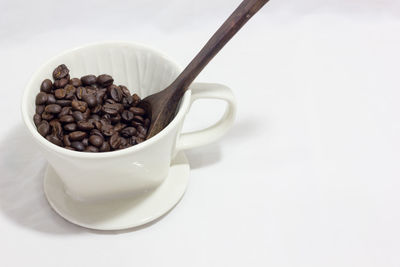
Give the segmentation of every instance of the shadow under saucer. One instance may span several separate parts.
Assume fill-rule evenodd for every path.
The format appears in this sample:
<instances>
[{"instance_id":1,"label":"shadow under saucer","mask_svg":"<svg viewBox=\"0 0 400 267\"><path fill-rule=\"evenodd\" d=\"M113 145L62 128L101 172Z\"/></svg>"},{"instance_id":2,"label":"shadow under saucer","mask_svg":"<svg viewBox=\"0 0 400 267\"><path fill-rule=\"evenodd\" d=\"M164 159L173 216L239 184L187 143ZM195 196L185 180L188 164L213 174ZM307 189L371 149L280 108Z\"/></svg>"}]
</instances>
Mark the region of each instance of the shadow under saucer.
<instances>
[{"instance_id":1,"label":"shadow under saucer","mask_svg":"<svg viewBox=\"0 0 400 267\"><path fill-rule=\"evenodd\" d=\"M11 129L0 142L0 168L1 172L0 181L0 210L10 219L14 222L29 229L50 234L76 234L83 231L83 229L69 223L57 215L48 204L44 196L43 185L43 179L45 168L47 164L44 158L38 148L21 123Z\"/></svg>"}]
</instances>

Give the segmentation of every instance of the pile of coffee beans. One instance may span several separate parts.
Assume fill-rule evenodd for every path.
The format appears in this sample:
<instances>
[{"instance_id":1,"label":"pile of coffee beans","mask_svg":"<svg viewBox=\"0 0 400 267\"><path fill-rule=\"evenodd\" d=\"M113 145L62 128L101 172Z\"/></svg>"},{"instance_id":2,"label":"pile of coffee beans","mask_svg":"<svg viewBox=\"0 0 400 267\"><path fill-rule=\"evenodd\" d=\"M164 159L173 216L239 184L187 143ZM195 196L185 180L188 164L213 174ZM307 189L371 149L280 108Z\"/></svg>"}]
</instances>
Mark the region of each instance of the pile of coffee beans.
<instances>
[{"instance_id":1,"label":"pile of coffee beans","mask_svg":"<svg viewBox=\"0 0 400 267\"><path fill-rule=\"evenodd\" d=\"M71 150L91 152L106 152L126 148L142 142L145 140L150 122L145 110L140 107L141 98L136 94L132 95L126 86L113 84L114 80L110 75L104 74L98 76L92 75L87 75L80 78L70 78L69 69L62 63L53 72L54 83L50 79L46 79L41 83L40 90L35 99L36 111L33 120L39 133L49 141L57 145Z\"/></svg>"}]
</instances>

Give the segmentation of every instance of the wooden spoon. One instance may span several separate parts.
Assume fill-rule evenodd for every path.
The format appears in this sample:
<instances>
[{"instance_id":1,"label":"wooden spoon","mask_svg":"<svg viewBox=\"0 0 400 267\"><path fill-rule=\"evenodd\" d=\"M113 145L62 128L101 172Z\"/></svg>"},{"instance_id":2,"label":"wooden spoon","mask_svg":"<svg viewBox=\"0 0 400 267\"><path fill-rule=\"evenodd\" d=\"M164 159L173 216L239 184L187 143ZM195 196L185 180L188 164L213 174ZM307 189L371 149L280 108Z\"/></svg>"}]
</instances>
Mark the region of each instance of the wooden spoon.
<instances>
[{"instance_id":1,"label":"wooden spoon","mask_svg":"<svg viewBox=\"0 0 400 267\"><path fill-rule=\"evenodd\" d=\"M142 105L150 115L151 122L146 140L150 138L158 133L170 123L175 115L179 103L186 90L193 81L203 69L210 61L222 48L239 30L260 8L270 0L244 0L238 7L216 32L196 56L176 79L168 87L161 91L143 99Z\"/></svg>"}]
</instances>

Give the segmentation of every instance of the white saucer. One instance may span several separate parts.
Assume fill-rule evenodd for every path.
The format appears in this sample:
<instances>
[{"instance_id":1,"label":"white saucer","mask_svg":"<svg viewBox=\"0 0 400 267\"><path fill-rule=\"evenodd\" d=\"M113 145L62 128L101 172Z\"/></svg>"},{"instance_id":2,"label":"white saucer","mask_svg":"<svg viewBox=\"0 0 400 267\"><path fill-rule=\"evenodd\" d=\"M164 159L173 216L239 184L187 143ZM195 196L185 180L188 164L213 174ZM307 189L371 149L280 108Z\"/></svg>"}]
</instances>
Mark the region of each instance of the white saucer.
<instances>
[{"instance_id":1,"label":"white saucer","mask_svg":"<svg viewBox=\"0 0 400 267\"><path fill-rule=\"evenodd\" d=\"M88 228L99 230L120 230L139 226L150 222L165 214L177 204L183 195L187 187L190 170L189 164L186 157L183 152L180 152L173 161L170 168L168 176L160 186L150 193L140 197L115 200L99 203L88 203L75 200L65 193L63 185L61 181L49 164L44 177L44 191L48 201L53 209L60 215L67 220L75 224Z\"/></svg>"}]
</instances>

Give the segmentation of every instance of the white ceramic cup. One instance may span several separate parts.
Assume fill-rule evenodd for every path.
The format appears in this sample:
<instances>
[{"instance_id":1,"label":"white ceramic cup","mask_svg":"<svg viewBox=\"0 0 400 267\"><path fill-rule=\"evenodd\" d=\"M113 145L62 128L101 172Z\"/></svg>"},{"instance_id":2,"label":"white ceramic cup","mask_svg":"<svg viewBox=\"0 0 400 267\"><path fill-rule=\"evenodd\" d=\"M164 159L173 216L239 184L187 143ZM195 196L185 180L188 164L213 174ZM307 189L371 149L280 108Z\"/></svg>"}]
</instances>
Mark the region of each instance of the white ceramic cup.
<instances>
[{"instance_id":1,"label":"white ceramic cup","mask_svg":"<svg viewBox=\"0 0 400 267\"><path fill-rule=\"evenodd\" d=\"M105 73L112 75L114 79L114 83L126 85L132 93L136 93L143 98L167 87L178 75L181 71L180 67L161 53L146 46L134 43L118 42L106 42L87 45L66 51L48 61L33 75L24 92L22 102L22 114L24 122L29 131L44 153L45 157L63 182L66 192L75 199L90 201L122 197L151 190L158 186L167 177L171 160L178 151L203 145L215 141L227 132L234 120L236 109L235 99L230 89L225 86L217 84L193 83L185 94L180 104L179 109L174 119L168 126L155 136L144 142L129 148L111 152L93 153L72 151L52 144L39 134L33 122L33 116L35 112L35 98L39 91L41 82L46 78L50 78L55 67L61 64L66 64L70 70L70 77L79 77L89 74L99 75ZM184 119L192 103L198 98L211 98L225 100L228 104L224 115L217 123L206 129L195 132L181 134Z\"/></svg>"}]
</instances>

